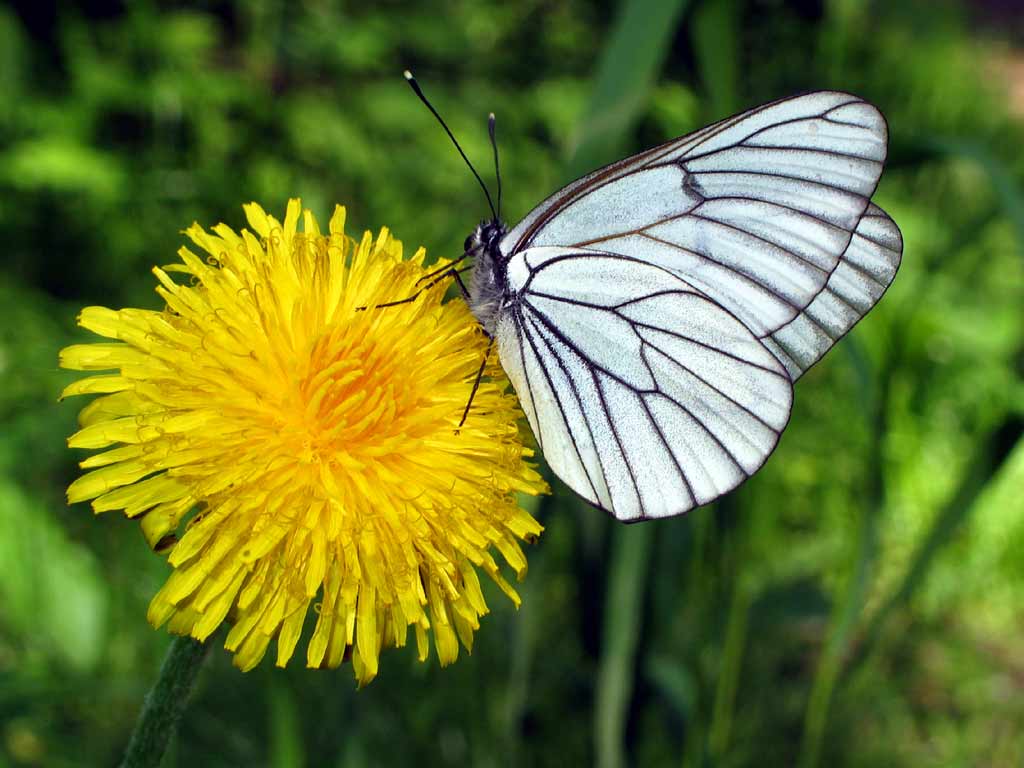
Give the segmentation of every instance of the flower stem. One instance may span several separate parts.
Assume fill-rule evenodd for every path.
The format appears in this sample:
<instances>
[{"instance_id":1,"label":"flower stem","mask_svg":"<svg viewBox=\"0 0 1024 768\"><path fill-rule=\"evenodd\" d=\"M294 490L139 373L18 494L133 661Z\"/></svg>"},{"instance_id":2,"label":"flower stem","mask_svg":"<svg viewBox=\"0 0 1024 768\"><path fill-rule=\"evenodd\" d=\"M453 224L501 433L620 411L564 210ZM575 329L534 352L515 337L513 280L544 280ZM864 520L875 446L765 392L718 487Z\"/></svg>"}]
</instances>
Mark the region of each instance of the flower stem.
<instances>
[{"instance_id":1,"label":"flower stem","mask_svg":"<svg viewBox=\"0 0 1024 768\"><path fill-rule=\"evenodd\" d=\"M155 768L159 766L170 739L184 711L198 672L210 644L199 642L190 637L175 637L172 641L160 671L159 677L146 698L120 768Z\"/></svg>"}]
</instances>

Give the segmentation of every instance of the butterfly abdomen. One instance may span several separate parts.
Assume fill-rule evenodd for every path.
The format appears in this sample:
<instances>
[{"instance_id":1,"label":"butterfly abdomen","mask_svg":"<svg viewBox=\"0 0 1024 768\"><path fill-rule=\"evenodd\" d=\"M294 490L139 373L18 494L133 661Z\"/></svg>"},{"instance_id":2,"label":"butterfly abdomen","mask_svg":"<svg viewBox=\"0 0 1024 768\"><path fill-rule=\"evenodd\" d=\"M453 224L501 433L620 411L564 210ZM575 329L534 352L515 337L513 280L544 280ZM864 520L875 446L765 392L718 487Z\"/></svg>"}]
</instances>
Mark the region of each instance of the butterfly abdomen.
<instances>
[{"instance_id":1,"label":"butterfly abdomen","mask_svg":"<svg viewBox=\"0 0 1024 768\"><path fill-rule=\"evenodd\" d=\"M500 243L507 231L505 225L496 218L481 223L466 241L466 250L477 254L469 290L469 306L477 320L489 335L493 335L496 326L498 313L506 296L507 286L505 271L505 260L500 251Z\"/></svg>"},{"instance_id":2,"label":"butterfly abdomen","mask_svg":"<svg viewBox=\"0 0 1024 768\"><path fill-rule=\"evenodd\" d=\"M476 260L469 289L469 308L488 335L493 335L496 325L498 312L505 297L504 283L499 273L500 265L486 249Z\"/></svg>"}]
</instances>

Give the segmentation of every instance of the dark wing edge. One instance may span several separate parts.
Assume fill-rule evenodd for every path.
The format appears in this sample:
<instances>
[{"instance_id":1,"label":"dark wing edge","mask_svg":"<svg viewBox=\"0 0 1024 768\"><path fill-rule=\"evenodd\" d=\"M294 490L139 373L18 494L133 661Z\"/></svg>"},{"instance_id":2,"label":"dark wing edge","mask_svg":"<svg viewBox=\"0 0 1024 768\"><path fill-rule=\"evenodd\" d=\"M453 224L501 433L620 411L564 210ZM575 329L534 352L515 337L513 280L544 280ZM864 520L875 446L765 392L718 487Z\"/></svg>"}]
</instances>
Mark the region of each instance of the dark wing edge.
<instances>
[{"instance_id":1,"label":"dark wing edge","mask_svg":"<svg viewBox=\"0 0 1024 768\"><path fill-rule=\"evenodd\" d=\"M797 317L762 340L765 345L785 367L794 383L837 342L848 333L881 298L893 281L901 263L903 244L901 232L893 220L877 204L871 203L857 227L849 246L842 256L825 287Z\"/></svg>"}]
</instances>

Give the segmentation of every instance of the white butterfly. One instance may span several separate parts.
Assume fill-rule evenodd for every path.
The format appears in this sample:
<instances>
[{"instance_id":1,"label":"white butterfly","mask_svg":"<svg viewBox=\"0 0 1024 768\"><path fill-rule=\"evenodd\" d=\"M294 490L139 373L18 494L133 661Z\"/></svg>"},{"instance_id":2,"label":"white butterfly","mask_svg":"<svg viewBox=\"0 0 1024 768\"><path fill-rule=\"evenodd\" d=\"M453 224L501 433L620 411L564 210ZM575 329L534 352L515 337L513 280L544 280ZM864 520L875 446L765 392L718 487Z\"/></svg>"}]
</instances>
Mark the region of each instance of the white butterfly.
<instances>
[{"instance_id":1,"label":"white butterfly","mask_svg":"<svg viewBox=\"0 0 1024 768\"><path fill-rule=\"evenodd\" d=\"M901 232L887 214L871 202L886 157L887 125L879 110L855 96L837 92L818 92L766 104L590 173L550 196L509 231L496 215L467 238L466 252L476 260L469 295L470 308L493 341L548 465L565 483L586 500L626 521L678 515L731 491L760 468L772 452L791 414L793 384L880 299L897 272L902 252Z\"/></svg>"}]
</instances>

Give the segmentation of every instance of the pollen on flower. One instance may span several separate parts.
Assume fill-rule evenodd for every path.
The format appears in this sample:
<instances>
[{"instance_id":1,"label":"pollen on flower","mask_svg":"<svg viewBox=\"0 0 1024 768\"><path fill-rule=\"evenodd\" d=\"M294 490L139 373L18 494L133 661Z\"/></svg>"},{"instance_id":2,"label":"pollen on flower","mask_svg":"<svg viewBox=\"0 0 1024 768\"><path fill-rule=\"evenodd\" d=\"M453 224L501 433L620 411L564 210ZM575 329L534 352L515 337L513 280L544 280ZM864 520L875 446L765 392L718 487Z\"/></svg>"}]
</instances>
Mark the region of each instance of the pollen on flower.
<instances>
[{"instance_id":1,"label":"pollen on flower","mask_svg":"<svg viewBox=\"0 0 1024 768\"><path fill-rule=\"evenodd\" d=\"M311 213L293 199L281 224L255 203L244 207L250 230L193 225L185 232L198 249L180 248L181 263L154 269L165 310L85 308L79 324L111 342L70 346L61 352L61 366L82 371L110 371L73 382L62 395L99 394L83 411L69 446L100 451L80 463L87 472L68 487L69 502L91 500L94 511L120 510L139 521L150 547L166 554L173 571L148 608L150 623L204 640L226 619L231 625L225 644L244 671L258 664L276 637L276 664L287 664L307 627L306 664L333 667L350 657L360 685L375 677L382 646L404 646L411 626L421 659L427 659L431 636L442 665L456 660L460 644L469 650L486 606L477 572L484 571L518 606L519 596L501 574L498 555L520 579L527 569L520 542L538 536L542 527L517 504L516 493L539 494L547 490L518 434L519 410L497 362L492 360L464 428L456 430L487 343L463 302L442 303L444 285L434 286L413 302L378 310L374 306L413 295L425 273L423 248L404 260L401 245L386 229L355 242L344 234L345 209L337 207L324 235Z\"/></svg>"}]
</instances>

